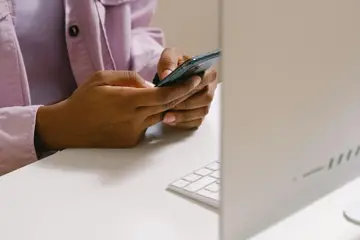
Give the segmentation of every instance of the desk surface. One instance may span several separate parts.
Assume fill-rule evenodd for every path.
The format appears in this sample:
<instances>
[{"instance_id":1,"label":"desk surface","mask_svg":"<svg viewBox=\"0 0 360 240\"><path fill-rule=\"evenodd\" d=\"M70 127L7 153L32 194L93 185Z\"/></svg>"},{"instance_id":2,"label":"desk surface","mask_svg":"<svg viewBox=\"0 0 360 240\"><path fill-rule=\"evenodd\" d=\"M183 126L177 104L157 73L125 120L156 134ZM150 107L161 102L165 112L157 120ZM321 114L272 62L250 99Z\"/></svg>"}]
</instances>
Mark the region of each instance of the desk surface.
<instances>
[{"instance_id":1,"label":"desk surface","mask_svg":"<svg viewBox=\"0 0 360 240\"><path fill-rule=\"evenodd\" d=\"M216 99L205 124L195 133L169 131L158 126L150 129L145 142L139 148L130 150L66 150L0 178L0 239L9 240L31 239L42 240L85 239L89 240L120 239L141 240L146 239L169 240L217 240L219 235L218 212L165 190L170 182L193 170L219 158L219 105ZM257 236L256 240L295 239L360 240L360 228L347 223L341 216L342 207L360 187L360 181L357 181L332 194L265 232Z\"/></svg>"},{"instance_id":2,"label":"desk surface","mask_svg":"<svg viewBox=\"0 0 360 240\"><path fill-rule=\"evenodd\" d=\"M208 117L203 126L196 132L177 132L157 126L149 130L145 142L135 149L94 150L66 150L0 178L0 240L34 239L39 240L58 240L71 239L102 240L136 239L179 240L189 239L216 240L218 235L218 215L214 210L204 207L166 190L168 184L180 177L208 163L219 159L219 102L215 100Z\"/></svg>"}]
</instances>

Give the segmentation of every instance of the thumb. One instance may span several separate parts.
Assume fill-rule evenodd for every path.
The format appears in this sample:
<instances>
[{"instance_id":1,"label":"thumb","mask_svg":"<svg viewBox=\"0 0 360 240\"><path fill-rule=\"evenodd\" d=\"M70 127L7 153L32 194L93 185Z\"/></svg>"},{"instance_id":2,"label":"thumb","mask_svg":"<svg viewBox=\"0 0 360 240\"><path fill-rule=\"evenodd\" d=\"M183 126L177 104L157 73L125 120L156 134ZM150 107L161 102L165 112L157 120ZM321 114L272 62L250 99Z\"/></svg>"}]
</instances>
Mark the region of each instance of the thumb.
<instances>
[{"instance_id":1,"label":"thumb","mask_svg":"<svg viewBox=\"0 0 360 240\"><path fill-rule=\"evenodd\" d=\"M149 88L154 86L152 83L148 82L141 77L137 72L131 71L104 71L99 73L98 73L96 77L98 81L99 85L120 86L124 87L143 88Z\"/></svg>"},{"instance_id":2,"label":"thumb","mask_svg":"<svg viewBox=\"0 0 360 240\"><path fill-rule=\"evenodd\" d=\"M175 48L167 48L162 52L158 65L158 75L160 79L161 80L168 76L168 75L178 67L178 63L180 55L177 52Z\"/></svg>"}]
</instances>

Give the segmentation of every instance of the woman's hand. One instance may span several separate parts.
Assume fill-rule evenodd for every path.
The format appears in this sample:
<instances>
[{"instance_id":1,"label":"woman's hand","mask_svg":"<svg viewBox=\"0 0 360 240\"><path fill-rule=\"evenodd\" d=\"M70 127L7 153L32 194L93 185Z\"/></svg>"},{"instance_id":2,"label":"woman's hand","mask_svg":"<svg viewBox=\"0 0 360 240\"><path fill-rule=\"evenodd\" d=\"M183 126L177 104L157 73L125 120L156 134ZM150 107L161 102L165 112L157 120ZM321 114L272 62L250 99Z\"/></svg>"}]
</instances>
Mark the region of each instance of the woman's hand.
<instances>
[{"instance_id":1,"label":"woman's hand","mask_svg":"<svg viewBox=\"0 0 360 240\"><path fill-rule=\"evenodd\" d=\"M217 72L213 67L205 72L199 85L193 90L185 96L183 98L180 103L166 113L163 120L164 123L171 126L184 129L189 129L198 128L202 123L209 111L210 106L214 97L215 91L217 87ZM183 62L190 57L180 53L175 48L169 48L164 50L159 61L158 68L158 74L160 79L163 79L178 67Z\"/></svg>"},{"instance_id":2,"label":"woman's hand","mask_svg":"<svg viewBox=\"0 0 360 240\"><path fill-rule=\"evenodd\" d=\"M201 81L200 77L195 77L185 83L173 87L163 88L155 88L146 83L139 75L134 72L126 71L105 71L97 73L88 81L77 89L70 98L55 105L40 107L37 113L36 124L36 130L38 135L49 150L55 150L67 148L121 148L134 147L142 138L147 128L161 121L164 112L176 106L183 98L195 89L199 85Z\"/></svg>"}]
</instances>

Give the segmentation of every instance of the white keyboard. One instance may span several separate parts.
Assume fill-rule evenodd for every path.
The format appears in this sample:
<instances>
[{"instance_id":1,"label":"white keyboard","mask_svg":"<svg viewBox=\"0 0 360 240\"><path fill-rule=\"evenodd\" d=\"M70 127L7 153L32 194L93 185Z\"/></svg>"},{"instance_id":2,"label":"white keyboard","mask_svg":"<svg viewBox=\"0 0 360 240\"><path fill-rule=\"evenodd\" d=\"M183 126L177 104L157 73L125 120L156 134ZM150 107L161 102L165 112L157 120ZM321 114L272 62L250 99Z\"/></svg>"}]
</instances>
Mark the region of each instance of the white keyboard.
<instances>
[{"instance_id":1,"label":"white keyboard","mask_svg":"<svg viewBox=\"0 0 360 240\"><path fill-rule=\"evenodd\" d=\"M219 208L220 192L220 161L216 161L211 163L206 166L195 171L170 184L168 187L168 189L183 195L197 201L211 206L215 208Z\"/></svg>"}]
</instances>

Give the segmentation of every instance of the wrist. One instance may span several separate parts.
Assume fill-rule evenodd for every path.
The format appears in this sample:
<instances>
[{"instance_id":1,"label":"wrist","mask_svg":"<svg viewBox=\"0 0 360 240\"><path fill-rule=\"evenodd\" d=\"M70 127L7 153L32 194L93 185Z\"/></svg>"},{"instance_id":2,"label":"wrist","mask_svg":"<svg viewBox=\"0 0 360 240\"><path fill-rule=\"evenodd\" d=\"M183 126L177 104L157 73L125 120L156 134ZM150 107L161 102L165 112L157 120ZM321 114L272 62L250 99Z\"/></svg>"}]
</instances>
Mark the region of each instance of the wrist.
<instances>
[{"instance_id":1,"label":"wrist","mask_svg":"<svg viewBox=\"0 0 360 240\"><path fill-rule=\"evenodd\" d=\"M47 151L61 150L63 147L62 141L61 141L64 130L61 125L63 115L62 110L62 105L65 103L61 102L56 104L47 106L42 106L38 109L36 117L35 133L34 140L35 145L36 149L39 153L43 153Z\"/></svg>"}]
</instances>

